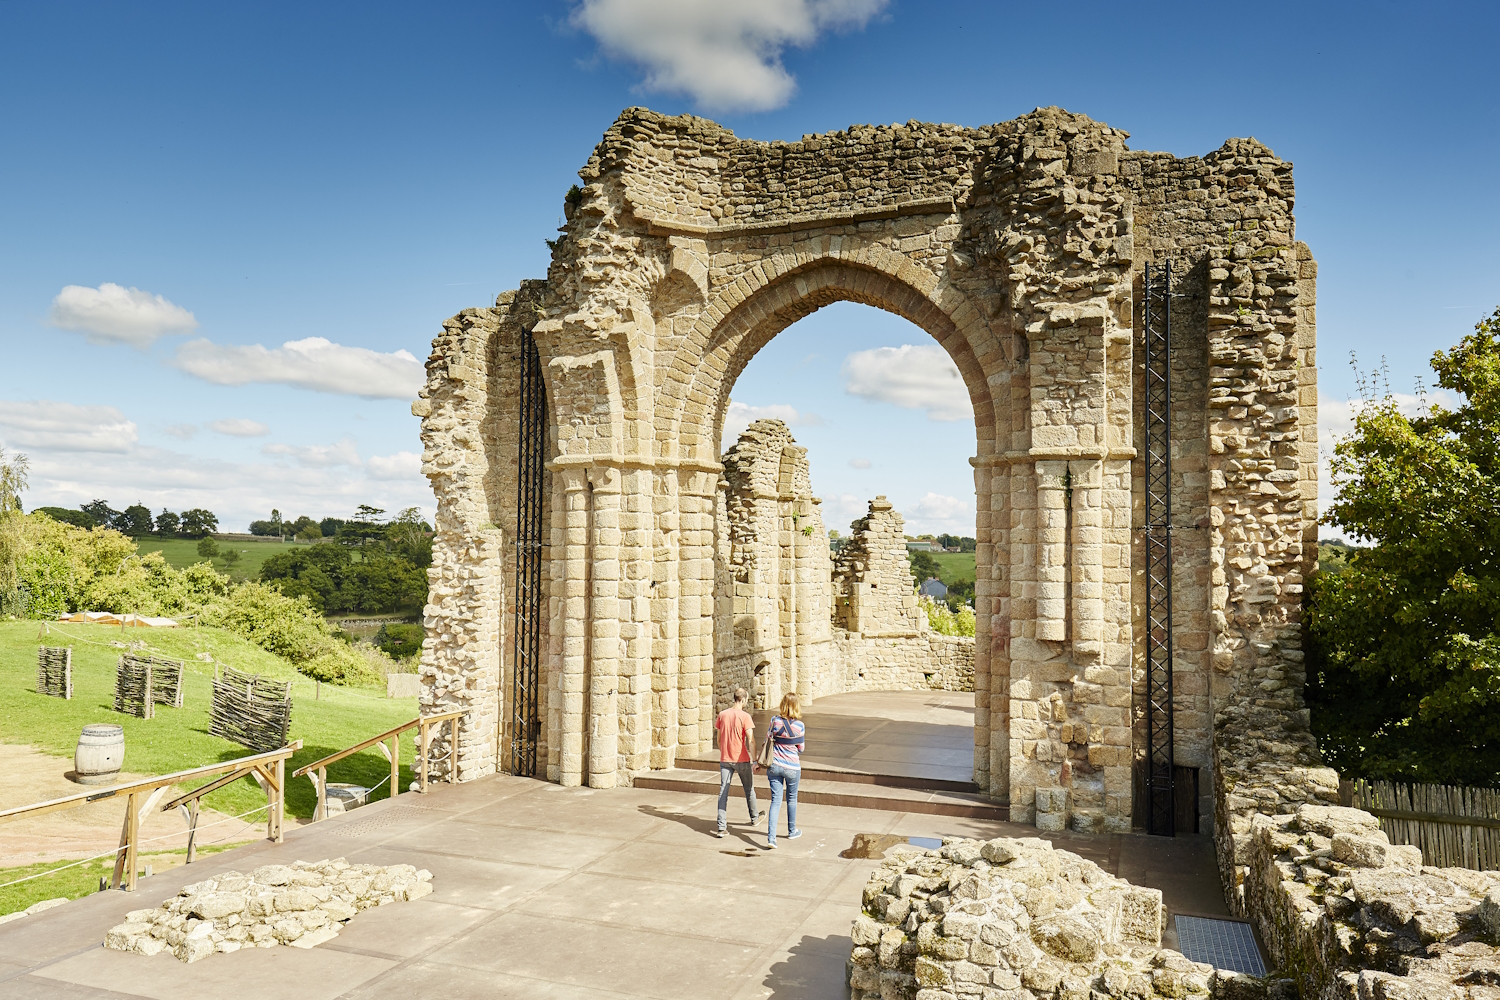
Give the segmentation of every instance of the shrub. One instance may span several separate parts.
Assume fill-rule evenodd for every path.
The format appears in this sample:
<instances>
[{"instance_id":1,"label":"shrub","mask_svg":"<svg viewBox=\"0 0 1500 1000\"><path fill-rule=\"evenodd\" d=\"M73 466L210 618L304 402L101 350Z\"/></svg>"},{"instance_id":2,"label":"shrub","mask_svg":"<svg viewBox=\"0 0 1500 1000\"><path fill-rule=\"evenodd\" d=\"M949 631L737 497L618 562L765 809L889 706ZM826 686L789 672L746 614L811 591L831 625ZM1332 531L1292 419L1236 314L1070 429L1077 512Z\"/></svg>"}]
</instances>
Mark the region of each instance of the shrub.
<instances>
[{"instance_id":1,"label":"shrub","mask_svg":"<svg viewBox=\"0 0 1500 1000\"><path fill-rule=\"evenodd\" d=\"M920 606L925 613L930 627L933 631L943 635L973 637L975 633L975 611L966 607L961 609L956 613L950 610L946 604L934 601L926 596L919 599Z\"/></svg>"},{"instance_id":2,"label":"shrub","mask_svg":"<svg viewBox=\"0 0 1500 1000\"><path fill-rule=\"evenodd\" d=\"M388 623L381 626L375 637L374 644L385 653L396 659L403 659L420 653L425 636L425 632L421 624Z\"/></svg>"}]
</instances>

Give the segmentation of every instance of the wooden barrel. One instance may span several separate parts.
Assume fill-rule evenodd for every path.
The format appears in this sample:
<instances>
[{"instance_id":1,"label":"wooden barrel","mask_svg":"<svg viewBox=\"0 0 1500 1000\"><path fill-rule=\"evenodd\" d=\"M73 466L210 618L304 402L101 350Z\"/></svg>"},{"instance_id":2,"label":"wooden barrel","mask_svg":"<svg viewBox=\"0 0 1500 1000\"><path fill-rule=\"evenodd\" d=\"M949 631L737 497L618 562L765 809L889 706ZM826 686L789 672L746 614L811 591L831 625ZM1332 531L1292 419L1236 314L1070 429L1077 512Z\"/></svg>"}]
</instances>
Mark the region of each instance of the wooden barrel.
<instances>
[{"instance_id":1,"label":"wooden barrel","mask_svg":"<svg viewBox=\"0 0 1500 1000\"><path fill-rule=\"evenodd\" d=\"M89 724L83 728L75 750L75 774L78 781L84 784L109 784L116 780L123 764L124 748L123 726L116 724Z\"/></svg>"}]
</instances>

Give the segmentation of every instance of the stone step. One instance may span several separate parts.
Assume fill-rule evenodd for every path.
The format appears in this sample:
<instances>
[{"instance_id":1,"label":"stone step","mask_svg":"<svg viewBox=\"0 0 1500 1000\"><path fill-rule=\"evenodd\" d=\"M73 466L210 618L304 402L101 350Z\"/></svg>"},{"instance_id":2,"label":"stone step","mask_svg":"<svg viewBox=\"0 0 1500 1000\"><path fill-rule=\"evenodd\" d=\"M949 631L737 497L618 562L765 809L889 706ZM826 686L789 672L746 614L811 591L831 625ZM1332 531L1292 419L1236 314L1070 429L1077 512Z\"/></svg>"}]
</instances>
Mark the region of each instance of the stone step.
<instances>
[{"instance_id":1,"label":"stone step","mask_svg":"<svg viewBox=\"0 0 1500 1000\"><path fill-rule=\"evenodd\" d=\"M799 784L798 799L801 803L827 805L895 812L906 812L1005 821L1009 819L1008 805L990 801L973 792L919 789L832 780L805 775ZM712 772L696 768L681 767L667 770L652 771L634 778L632 785L637 788L677 791L717 796L719 789L717 768ZM770 790L765 774L755 775L756 793L763 808L770 802ZM742 800L743 793L736 778L733 795Z\"/></svg>"},{"instance_id":2,"label":"stone step","mask_svg":"<svg viewBox=\"0 0 1500 1000\"><path fill-rule=\"evenodd\" d=\"M916 776L873 773L836 768L804 760L802 766L803 779L875 785L897 788L975 793L979 793L979 787L974 782ZM677 762L678 768L718 772L719 762L717 755L703 758L679 758Z\"/></svg>"}]
</instances>

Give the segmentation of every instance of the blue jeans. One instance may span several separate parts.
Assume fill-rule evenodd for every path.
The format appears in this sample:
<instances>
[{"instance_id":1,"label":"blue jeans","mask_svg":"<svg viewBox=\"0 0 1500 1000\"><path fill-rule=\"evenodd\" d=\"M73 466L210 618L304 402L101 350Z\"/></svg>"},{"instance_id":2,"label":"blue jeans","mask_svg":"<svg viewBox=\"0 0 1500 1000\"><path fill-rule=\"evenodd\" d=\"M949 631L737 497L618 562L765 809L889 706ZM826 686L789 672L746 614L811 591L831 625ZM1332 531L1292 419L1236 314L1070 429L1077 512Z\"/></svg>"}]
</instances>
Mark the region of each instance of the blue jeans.
<instances>
[{"instance_id":1,"label":"blue jeans","mask_svg":"<svg viewBox=\"0 0 1500 1000\"><path fill-rule=\"evenodd\" d=\"M768 842L776 843L776 823L781 801L785 798L787 810L787 824L788 834L796 832L797 792L800 779L800 769L792 769L773 764L769 769L767 775L773 799L769 808L768 835Z\"/></svg>"},{"instance_id":2,"label":"blue jeans","mask_svg":"<svg viewBox=\"0 0 1500 1000\"><path fill-rule=\"evenodd\" d=\"M717 811L717 829L722 832L727 830L727 807L730 790L734 776L738 775L744 791L752 823L759 816L753 780L752 762L735 763L731 762L720 762L721 787L718 798Z\"/></svg>"}]
</instances>

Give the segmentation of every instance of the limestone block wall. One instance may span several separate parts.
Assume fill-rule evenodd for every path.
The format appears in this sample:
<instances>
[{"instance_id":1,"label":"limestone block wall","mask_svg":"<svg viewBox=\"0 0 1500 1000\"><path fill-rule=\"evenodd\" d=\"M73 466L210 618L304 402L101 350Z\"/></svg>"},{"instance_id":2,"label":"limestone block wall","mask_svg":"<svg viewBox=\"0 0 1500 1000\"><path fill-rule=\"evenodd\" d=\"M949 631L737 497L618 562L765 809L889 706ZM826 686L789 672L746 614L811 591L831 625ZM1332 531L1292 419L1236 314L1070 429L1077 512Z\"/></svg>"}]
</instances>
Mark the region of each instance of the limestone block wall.
<instances>
[{"instance_id":1,"label":"limestone block wall","mask_svg":"<svg viewBox=\"0 0 1500 1000\"><path fill-rule=\"evenodd\" d=\"M721 482L720 537L714 670L715 706L728 706L735 688L744 685L756 707L774 708L785 692L814 697L829 690L831 585L827 534L819 513L819 501L813 497L806 453L781 420L760 420L750 425L724 457Z\"/></svg>"},{"instance_id":2,"label":"limestone block wall","mask_svg":"<svg viewBox=\"0 0 1500 1000\"><path fill-rule=\"evenodd\" d=\"M838 691L936 690L970 692L974 690L974 641L972 637L942 635L928 630L918 637L874 638L835 629L832 654Z\"/></svg>"}]
</instances>

